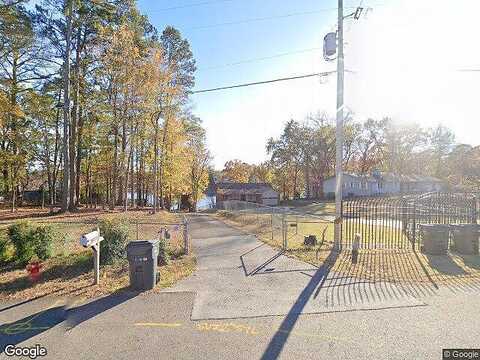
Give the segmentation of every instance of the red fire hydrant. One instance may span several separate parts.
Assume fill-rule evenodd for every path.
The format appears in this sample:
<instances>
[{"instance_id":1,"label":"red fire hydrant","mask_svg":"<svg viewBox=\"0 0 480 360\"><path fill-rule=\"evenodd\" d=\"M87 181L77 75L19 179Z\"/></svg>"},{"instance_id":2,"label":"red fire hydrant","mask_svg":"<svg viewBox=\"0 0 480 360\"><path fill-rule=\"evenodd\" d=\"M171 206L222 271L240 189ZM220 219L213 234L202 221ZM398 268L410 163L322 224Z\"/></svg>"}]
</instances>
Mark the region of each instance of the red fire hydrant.
<instances>
[{"instance_id":1,"label":"red fire hydrant","mask_svg":"<svg viewBox=\"0 0 480 360\"><path fill-rule=\"evenodd\" d=\"M33 282L37 281L39 279L41 271L42 264L37 261L35 261L27 265L26 270L28 271L30 280Z\"/></svg>"}]
</instances>

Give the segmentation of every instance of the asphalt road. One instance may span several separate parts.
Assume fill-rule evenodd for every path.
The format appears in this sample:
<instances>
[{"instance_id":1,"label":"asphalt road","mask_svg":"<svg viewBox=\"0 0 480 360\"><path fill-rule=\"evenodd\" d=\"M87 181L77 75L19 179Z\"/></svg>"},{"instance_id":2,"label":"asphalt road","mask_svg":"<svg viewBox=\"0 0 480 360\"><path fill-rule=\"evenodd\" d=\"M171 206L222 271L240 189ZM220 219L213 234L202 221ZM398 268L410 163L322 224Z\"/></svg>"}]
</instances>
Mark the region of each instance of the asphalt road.
<instances>
[{"instance_id":1,"label":"asphalt road","mask_svg":"<svg viewBox=\"0 0 480 360\"><path fill-rule=\"evenodd\" d=\"M442 348L480 348L480 291L475 287L454 290L447 288L434 289L410 285L369 283L344 278L326 268L316 268L286 257L255 239L208 217L193 217L191 228L198 260L198 270L193 276L180 282L173 288L159 294L124 293L84 302L80 299L44 298L21 304L4 304L0 306L0 352L8 343L23 346L42 345L48 350L47 359L373 359L441 359ZM0 358L8 358L2 351Z\"/></svg>"}]
</instances>

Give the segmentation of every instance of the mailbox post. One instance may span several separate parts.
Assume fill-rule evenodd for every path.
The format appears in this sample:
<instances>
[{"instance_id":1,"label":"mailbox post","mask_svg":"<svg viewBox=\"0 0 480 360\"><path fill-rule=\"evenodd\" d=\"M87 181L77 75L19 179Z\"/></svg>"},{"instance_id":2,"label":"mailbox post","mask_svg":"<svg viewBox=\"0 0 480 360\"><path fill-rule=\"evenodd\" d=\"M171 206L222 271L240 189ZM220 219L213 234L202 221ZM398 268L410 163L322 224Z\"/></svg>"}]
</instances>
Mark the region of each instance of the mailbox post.
<instances>
[{"instance_id":1,"label":"mailbox post","mask_svg":"<svg viewBox=\"0 0 480 360\"><path fill-rule=\"evenodd\" d=\"M100 242L104 240L104 238L100 236L100 231L97 227L97 230L83 235L80 240L80 244L85 248L90 247L92 248L94 255L94 278L95 276L94 283L95 285L99 284L99 279L100 273L99 269L100 261Z\"/></svg>"}]
</instances>

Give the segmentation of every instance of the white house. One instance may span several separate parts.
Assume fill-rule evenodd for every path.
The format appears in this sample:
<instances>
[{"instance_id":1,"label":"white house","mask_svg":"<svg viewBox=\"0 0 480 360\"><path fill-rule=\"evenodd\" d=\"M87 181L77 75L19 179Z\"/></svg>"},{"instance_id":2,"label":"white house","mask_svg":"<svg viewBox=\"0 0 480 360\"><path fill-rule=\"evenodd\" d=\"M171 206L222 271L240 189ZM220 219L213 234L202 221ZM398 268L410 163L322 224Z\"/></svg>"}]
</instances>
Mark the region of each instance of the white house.
<instances>
[{"instance_id":1,"label":"white house","mask_svg":"<svg viewBox=\"0 0 480 360\"><path fill-rule=\"evenodd\" d=\"M357 175L345 173L343 176L343 197L371 196L377 196L381 195L418 192L423 192L440 191L444 185L442 181L436 178L416 175L404 176L399 176L389 173L381 173L376 171L369 175ZM336 177L335 176L326 179L323 183L323 187L324 197L333 198L335 193Z\"/></svg>"},{"instance_id":2,"label":"white house","mask_svg":"<svg viewBox=\"0 0 480 360\"><path fill-rule=\"evenodd\" d=\"M378 183L376 179L370 176L360 176L352 174L345 173L343 176L343 190L344 197L367 196L371 196L374 194L378 194L382 191L385 184ZM324 196L331 198L335 197L336 177L331 177L324 180L323 184L323 188Z\"/></svg>"},{"instance_id":3,"label":"white house","mask_svg":"<svg viewBox=\"0 0 480 360\"><path fill-rule=\"evenodd\" d=\"M440 191L444 186L444 182L438 178L425 176L413 175L409 175L407 176L403 176L401 184L402 188L401 191L406 192L425 192Z\"/></svg>"},{"instance_id":4,"label":"white house","mask_svg":"<svg viewBox=\"0 0 480 360\"><path fill-rule=\"evenodd\" d=\"M222 209L223 207L223 201L234 200L245 201L252 202L268 206L274 206L278 205L279 199L279 195L269 184L263 183L243 183L225 182L215 184L215 192L217 208Z\"/></svg>"}]
</instances>

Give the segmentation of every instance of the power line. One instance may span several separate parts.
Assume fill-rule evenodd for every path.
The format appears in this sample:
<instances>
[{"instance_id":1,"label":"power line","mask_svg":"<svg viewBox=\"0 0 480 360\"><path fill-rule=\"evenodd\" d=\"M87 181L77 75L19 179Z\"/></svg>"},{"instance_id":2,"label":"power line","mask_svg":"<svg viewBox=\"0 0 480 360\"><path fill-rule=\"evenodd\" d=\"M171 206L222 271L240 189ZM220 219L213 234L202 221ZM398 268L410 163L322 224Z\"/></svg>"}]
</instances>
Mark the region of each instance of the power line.
<instances>
[{"instance_id":1,"label":"power line","mask_svg":"<svg viewBox=\"0 0 480 360\"><path fill-rule=\"evenodd\" d=\"M314 48L311 48L294 51L281 53L274 55L243 60L242 60L235 62L225 64L221 65L207 67L203 68L199 68L198 71L203 71L221 68L238 65L242 64L249 63L266 60L297 54L314 51L318 50L322 50L322 48L318 47Z\"/></svg>"},{"instance_id":2,"label":"power line","mask_svg":"<svg viewBox=\"0 0 480 360\"><path fill-rule=\"evenodd\" d=\"M210 92L217 91L232 89L236 88L253 86L258 85L273 83L277 82L294 80L318 76L327 76L331 74L336 73L336 71L325 72L315 73L291 77L278 78L276 79L256 82L241 84L215 88L199 90L191 92L194 94Z\"/></svg>"},{"instance_id":3,"label":"power line","mask_svg":"<svg viewBox=\"0 0 480 360\"><path fill-rule=\"evenodd\" d=\"M206 1L195 3L188 4L175 6L155 10L151 10L148 12L159 12L175 10L180 9L195 7L220 3L231 2L236 0L215 0L213 1Z\"/></svg>"},{"instance_id":4,"label":"power line","mask_svg":"<svg viewBox=\"0 0 480 360\"><path fill-rule=\"evenodd\" d=\"M311 15L331 11L336 11L338 8L325 8L323 9L311 11L300 12L274 16L255 18L253 18L237 21L220 23L207 25L198 26L187 29L189 30L198 30L212 28L216 27L227 26L256 22L271 20L298 16ZM357 8L355 7L349 7L352 8Z\"/></svg>"}]
</instances>

